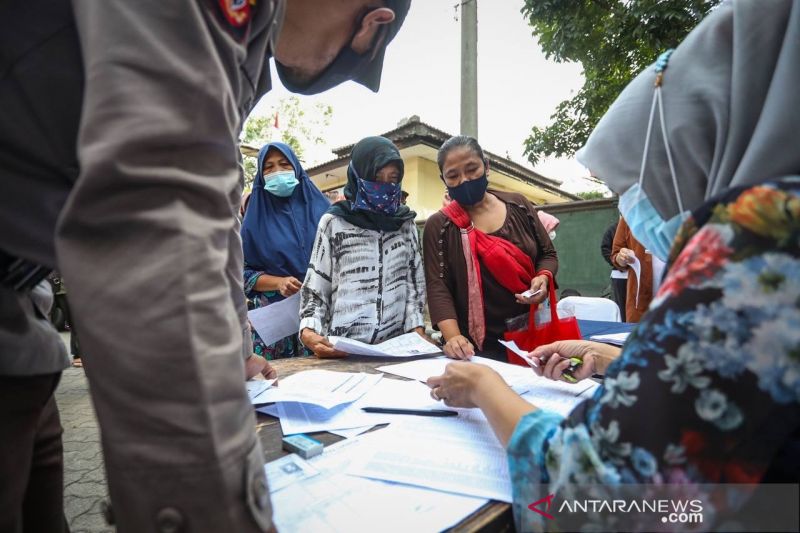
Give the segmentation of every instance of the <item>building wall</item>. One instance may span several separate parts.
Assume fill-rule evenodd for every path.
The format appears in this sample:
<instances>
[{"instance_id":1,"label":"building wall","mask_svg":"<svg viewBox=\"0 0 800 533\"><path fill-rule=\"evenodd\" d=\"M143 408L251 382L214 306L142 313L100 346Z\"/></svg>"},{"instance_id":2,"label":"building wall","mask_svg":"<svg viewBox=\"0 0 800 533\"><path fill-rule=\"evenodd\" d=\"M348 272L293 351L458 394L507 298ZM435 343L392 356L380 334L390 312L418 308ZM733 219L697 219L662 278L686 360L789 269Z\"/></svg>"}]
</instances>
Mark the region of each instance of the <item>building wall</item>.
<instances>
[{"instance_id":1,"label":"building wall","mask_svg":"<svg viewBox=\"0 0 800 533\"><path fill-rule=\"evenodd\" d=\"M418 213L417 221L423 221L441 208L444 194L446 189L441 179L437 164L429 159L419 156L404 158L405 172L402 187L409 195L407 202L409 206ZM556 201L564 202L561 198L502 173L490 169L489 175L490 187L503 191L520 193L537 205L550 204Z\"/></svg>"},{"instance_id":2,"label":"building wall","mask_svg":"<svg viewBox=\"0 0 800 533\"><path fill-rule=\"evenodd\" d=\"M402 188L409 193L407 205L417 212L417 221L423 221L442 207L442 202L445 189L444 185L439 177L438 167L435 162L419 156L404 159L405 171Z\"/></svg>"},{"instance_id":3,"label":"building wall","mask_svg":"<svg viewBox=\"0 0 800 533\"><path fill-rule=\"evenodd\" d=\"M616 200L605 200L573 202L544 207L545 211L557 217L560 221L556 238L553 242L559 256L559 270L557 278L560 290L567 288L577 289L583 296L601 296L608 291L610 284L609 279L611 267L603 258L600 251L601 240L608 226L619 219Z\"/></svg>"}]
</instances>

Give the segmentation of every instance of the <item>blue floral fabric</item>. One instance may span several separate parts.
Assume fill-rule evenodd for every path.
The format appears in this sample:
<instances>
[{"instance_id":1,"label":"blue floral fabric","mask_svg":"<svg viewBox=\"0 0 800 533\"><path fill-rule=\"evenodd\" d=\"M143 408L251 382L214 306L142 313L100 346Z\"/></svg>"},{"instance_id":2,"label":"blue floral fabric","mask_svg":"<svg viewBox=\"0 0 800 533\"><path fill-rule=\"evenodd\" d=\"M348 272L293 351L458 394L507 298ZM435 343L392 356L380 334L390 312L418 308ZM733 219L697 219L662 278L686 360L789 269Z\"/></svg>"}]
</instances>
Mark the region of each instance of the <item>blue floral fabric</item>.
<instances>
[{"instance_id":1,"label":"blue floral fabric","mask_svg":"<svg viewBox=\"0 0 800 533\"><path fill-rule=\"evenodd\" d=\"M797 483L799 456L786 450L796 450L800 425L800 178L786 178L771 184L733 189L697 210L681 229L672 250L668 273L646 315L630 336L619 357L609 368L603 385L564 420L535 411L521 420L508 447L518 531L539 530L538 516L526 507L543 496L537 492L539 483L548 484L552 493L574 484L660 483L755 483L777 479Z\"/></svg>"}]
</instances>

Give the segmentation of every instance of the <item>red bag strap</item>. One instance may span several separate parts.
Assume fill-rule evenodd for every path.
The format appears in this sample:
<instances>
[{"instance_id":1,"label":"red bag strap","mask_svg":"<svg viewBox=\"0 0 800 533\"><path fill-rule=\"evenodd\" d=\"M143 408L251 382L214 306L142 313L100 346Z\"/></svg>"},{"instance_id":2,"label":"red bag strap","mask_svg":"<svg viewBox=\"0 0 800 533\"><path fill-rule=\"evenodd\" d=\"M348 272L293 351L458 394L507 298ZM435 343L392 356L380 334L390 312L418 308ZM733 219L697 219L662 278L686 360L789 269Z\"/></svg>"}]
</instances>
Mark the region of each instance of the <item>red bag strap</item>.
<instances>
[{"instance_id":1,"label":"red bag strap","mask_svg":"<svg viewBox=\"0 0 800 533\"><path fill-rule=\"evenodd\" d=\"M545 275L548 279L548 287L551 318L551 323L556 323L558 319L557 308L557 303L554 280L552 272L545 270L541 270L535 274L534 277L541 275ZM539 304L531 304L529 315L528 331L535 329L535 316Z\"/></svg>"}]
</instances>

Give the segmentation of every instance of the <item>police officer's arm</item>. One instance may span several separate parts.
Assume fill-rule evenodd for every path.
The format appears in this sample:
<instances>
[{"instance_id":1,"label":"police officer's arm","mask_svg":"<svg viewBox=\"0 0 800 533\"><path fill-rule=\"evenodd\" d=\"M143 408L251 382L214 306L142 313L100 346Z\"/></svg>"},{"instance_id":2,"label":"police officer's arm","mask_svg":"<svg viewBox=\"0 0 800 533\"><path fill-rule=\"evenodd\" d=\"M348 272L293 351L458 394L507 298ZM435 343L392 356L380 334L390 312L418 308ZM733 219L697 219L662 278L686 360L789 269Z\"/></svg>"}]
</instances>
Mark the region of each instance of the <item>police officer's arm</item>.
<instances>
[{"instance_id":1,"label":"police officer's arm","mask_svg":"<svg viewBox=\"0 0 800 533\"><path fill-rule=\"evenodd\" d=\"M126 0L73 0L85 68L85 99L79 138L80 176L60 219L57 240L59 262L70 289L70 298L85 353L86 368L101 429L110 492L119 532L167 529L191 531L262 531L270 527L270 509L263 471L263 455L255 437L253 414L243 387L242 329L227 275L233 221L230 198L238 183L236 136L240 119L235 95L243 49L224 32L206 10L217 2Z\"/></svg>"}]
</instances>

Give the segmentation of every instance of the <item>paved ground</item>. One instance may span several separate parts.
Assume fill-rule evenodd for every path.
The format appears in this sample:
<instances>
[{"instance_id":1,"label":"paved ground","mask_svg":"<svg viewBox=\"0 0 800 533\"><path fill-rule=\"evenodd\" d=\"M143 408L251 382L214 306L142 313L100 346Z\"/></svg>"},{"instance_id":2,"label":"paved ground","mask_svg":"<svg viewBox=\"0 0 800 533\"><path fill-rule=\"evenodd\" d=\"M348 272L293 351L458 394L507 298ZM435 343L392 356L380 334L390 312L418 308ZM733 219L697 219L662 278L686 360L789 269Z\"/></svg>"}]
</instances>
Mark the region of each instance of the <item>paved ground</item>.
<instances>
[{"instance_id":1,"label":"paved ground","mask_svg":"<svg viewBox=\"0 0 800 533\"><path fill-rule=\"evenodd\" d=\"M63 441L64 445L64 455L65 513L72 533L88 533L113 532L114 528L107 525L103 516L101 504L108 497L97 423L89 396L87 381L81 368L69 368L63 374L56 396L64 429ZM69 333L62 333L62 337L68 346Z\"/></svg>"}]
</instances>

